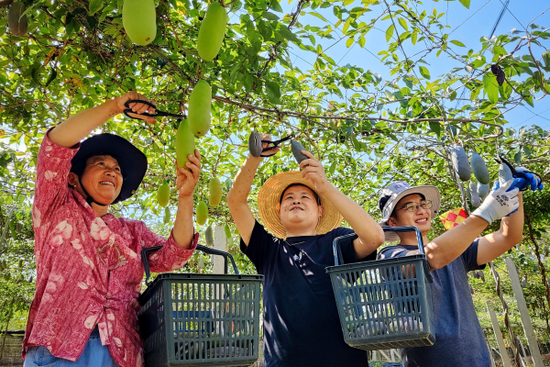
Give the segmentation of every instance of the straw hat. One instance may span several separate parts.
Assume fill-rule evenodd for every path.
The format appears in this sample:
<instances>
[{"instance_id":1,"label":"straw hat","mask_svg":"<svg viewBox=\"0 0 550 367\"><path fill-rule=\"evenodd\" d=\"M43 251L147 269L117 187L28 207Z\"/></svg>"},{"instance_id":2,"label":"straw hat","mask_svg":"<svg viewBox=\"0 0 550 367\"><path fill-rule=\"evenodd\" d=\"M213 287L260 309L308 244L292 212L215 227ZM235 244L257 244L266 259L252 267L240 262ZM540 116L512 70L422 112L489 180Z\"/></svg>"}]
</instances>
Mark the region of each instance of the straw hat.
<instances>
[{"instance_id":1,"label":"straw hat","mask_svg":"<svg viewBox=\"0 0 550 367\"><path fill-rule=\"evenodd\" d=\"M286 232L281 222L279 214L281 193L291 184L300 184L308 187L316 193L319 197L324 210L316 229L316 234L324 234L339 226L343 218L333 205L323 196L316 192L313 182L308 179L302 177L302 173L298 171L289 171L279 173L269 178L260 189L258 196L258 205L260 218L268 230L277 237L282 238L286 238Z\"/></svg>"}]
</instances>

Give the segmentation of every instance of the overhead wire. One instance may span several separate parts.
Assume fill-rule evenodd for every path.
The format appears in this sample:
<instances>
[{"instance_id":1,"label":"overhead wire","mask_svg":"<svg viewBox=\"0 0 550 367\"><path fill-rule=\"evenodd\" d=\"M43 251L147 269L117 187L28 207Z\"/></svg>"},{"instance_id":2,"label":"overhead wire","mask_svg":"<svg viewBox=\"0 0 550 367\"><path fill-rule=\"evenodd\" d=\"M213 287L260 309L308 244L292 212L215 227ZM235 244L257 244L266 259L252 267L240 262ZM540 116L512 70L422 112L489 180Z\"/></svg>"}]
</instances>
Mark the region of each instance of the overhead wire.
<instances>
[{"instance_id":1,"label":"overhead wire","mask_svg":"<svg viewBox=\"0 0 550 367\"><path fill-rule=\"evenodd\" d=\"M534 115L522 121L511 126L510 127L514 128L522 125L526 122L536 117L539 117L545 120L550 121L550 118L548 118L541 115L549 111L550 111L550 108L547 109L539 113L536 113L531 110L532 109L527 108L525 109L533 114Z\"/></svg>"},{"instance_id":2,"label":"overhead wire","mask_svg":"<svg viewBox=\"0 0 550 367\"><path fill-rule=\"evenodd\" d=\"M503 9L501 10L501 14L500 16L501 18L504 13L506 9L510 15L525 29L523 30L527 30L526 28L521 22L513 13L509 8L508 10L508 4L510 0L507 0L506 4L503 4L502 1L503 0L499 0L503 5ZM496 29L496 25L495 23L495 29L491 32L495 33L494 32Z\"/></svg>"},{"instance_id":3,"label":"overhead wire","mask_svg":"<svg viewBox=\"0 0 550 367\"><path fill-rule=\"evenodd\" d=\"M506 4L503 7L494 25L493 26L489 36L488 39L491 39L493 36L503 16L508 8L508 3L509 5L510 0L506 0ZM460 105L461 101L462 100L458 100L455 106L455 109L458 109ZM464 88L461 93L460 97L458 98L462 98L466 92L466 88ZM475 72L476 71L472 71L470 75L470 78ZM481 53L481 57L484 54L485 50Z\"/></svg>"}]
</instances>

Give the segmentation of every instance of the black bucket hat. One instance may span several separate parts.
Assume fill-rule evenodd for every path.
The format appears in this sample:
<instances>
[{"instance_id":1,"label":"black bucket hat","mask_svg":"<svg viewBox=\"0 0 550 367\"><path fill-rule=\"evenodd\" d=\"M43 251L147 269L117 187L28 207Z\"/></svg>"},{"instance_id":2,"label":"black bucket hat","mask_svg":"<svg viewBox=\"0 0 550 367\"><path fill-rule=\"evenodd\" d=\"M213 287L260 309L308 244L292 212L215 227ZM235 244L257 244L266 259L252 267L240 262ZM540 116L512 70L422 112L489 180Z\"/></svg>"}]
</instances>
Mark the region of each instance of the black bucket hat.
<instances>
[{"instance_id":1,"label":"black bucket hat","mask_svg":"<svg viewBox=\"0 0 550 367\"><path fill-rule=\"evenodd\" d=\"M123 181L120 194L115 200L113 204L124 200L132 196L139 186L147 170L147 158L142 152L127 140L119 136L108 133L103 133L91 137L82 142L80 148L71 161L71 171L81 177L86 167L86 162L90 157L100 155L108 155L117 160L123 177Z\"/></svg>"}]
</instances>

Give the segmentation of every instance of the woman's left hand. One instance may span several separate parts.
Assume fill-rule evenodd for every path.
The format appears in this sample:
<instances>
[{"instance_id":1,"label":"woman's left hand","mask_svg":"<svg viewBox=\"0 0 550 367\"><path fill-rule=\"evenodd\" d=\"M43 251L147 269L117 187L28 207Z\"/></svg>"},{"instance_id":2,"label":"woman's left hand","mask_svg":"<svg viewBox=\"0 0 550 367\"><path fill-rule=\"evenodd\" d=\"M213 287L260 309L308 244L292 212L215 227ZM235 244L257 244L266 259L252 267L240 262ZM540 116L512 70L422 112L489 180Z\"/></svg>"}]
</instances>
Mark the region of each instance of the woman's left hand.
<instances>
[{"instance_id":1,"label":"woman's left hand","mask_svg":"<svg viewBox=\"0 0 550 367\"><path fill-rule=\"evenodd\" d=\"M305 150L300 151L309 158L304 160L300 164L300 168L302 171L302 176L310 180L314 183L316 191L321 194L330 186L325 173L324 168L320 161L317 160L313 154Z\"/></svg>"},{"instance_id":2,"label":"woman's left hand","mask_svg":"<svg viewBox=\"0 0 550 367\"><path fill-rule=\"evenodd\" d=\"M187 162L185 167L177 168L177 164L176 162L177 176L177 186L179 198L182 198L192 196L199 179L201 164L200 160L201 158L199 151L195 148L195 155L188 155L189 162Z\"/></svg>"}]
</instances>

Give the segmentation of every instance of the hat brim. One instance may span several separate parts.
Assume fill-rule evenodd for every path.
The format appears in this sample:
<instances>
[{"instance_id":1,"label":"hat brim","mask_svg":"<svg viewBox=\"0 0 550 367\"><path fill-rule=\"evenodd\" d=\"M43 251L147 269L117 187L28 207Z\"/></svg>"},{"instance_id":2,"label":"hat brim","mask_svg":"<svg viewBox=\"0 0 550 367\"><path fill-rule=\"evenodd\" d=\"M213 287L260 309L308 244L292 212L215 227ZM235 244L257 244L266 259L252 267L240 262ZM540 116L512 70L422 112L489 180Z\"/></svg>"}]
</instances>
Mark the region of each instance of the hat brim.
<instances>
[{"instance_id":1,"label":"hat brim","mask_svg":"<svg viewBox=\"0 0 550 367\"><path fill-rule=\"evenodd\" d=\"M387 225L388 220L395 209L395 207L402 198L409 195L418 194L422 195L426 200L430 200L432 202L431 215L431 219L436 218L440 208L441 203L440 200L440 194L439 190L436 186L430 185L425 185L421 186L417 186L409 188L398 194L391 204L392 206L387 215L378 223L381 225ZM387 231L385 234L385 242L393 242L400 241L399 235L395 232Z\"/></svg>"},{"instance_id":2,"label":"hat brim","mask_svg":"<svg viewBox=\"0 0 550 367\"><path fill-rule=\"evenodd\" d=\"M123 182L119 196L114 200L113 204L124 200L132 196L139 186L147 170L147 160L146 155L124 138L113 134L103 133L91 137L82 142L80 148L71 161L71 171L77 171L85 165L88 158L98 154L111 156L116 159L121 169L123 178Z\"/></svg>"},{"instance_id":3,"label":"hat brim","mask_svg":"<svg viewBox=\"0 0 550 367\"><path fill-rule=\"evenodd\" d=\"M281 238L287 238L286 231L281 222L279 212L281 194L290 184L300 184L308 187L312 190L319 196L323 210L323 214L316 229L317 234L324 234L339 226L343 218L329 200L315 191L315 187L312 181L302 177L302 173L298 171L288 171L279 173L269 178L261 188L258 194L258 207L260 217L265 227L275 236Z\"/></svg>"}]
</instances>

